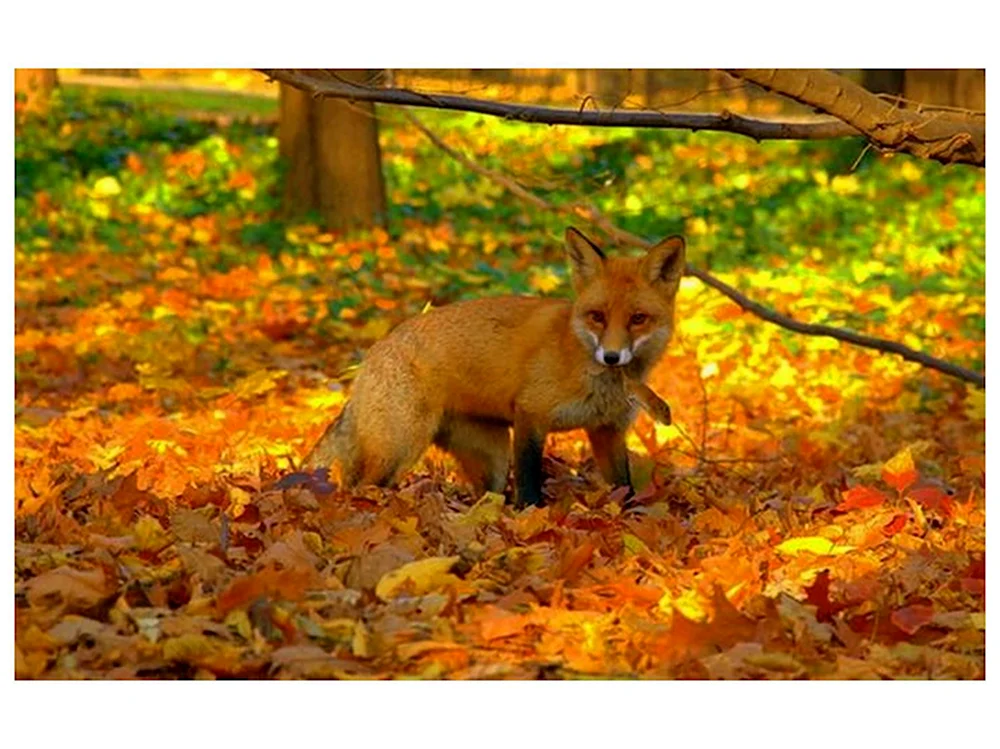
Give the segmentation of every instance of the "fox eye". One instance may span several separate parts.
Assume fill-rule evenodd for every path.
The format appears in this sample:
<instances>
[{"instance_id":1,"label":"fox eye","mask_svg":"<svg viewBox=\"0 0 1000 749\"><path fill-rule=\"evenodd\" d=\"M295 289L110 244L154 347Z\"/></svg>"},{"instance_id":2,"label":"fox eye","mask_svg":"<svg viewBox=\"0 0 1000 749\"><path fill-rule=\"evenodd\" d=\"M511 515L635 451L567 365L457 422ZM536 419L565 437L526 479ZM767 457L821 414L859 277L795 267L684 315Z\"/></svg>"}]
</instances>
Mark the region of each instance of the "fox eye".
<instances>
[{"instance_id":1,"label":"fox eye","mask_svg":"<svg viewBox=\"0 0 1000 749\"><path fill-rule=\"evenodd\" d=\"M590 320L594 323L599 325L603 325L606 319L604 313L598 310L594 310L587 313Z\"/></svg>"},{"instance_id":2,"label":"fox eye","mask_svg":"<svg viewBox=\"0 0 1000 749\"><path fill-rule=\"evenodd\" d=\"M634 313L630 319L630 325L641 325L649 319L649 315L642 313Z\"/></svg>"}]
</instances>

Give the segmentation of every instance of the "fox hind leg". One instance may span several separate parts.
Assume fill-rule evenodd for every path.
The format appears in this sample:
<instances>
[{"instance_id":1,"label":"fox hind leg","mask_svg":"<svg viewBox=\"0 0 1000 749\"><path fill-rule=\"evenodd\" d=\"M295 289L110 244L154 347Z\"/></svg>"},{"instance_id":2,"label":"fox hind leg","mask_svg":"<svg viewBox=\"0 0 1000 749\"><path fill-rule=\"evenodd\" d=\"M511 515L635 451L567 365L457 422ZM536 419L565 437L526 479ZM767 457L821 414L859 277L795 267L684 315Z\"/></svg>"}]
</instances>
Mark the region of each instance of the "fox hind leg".
<instances>
[{"instance_id":1,"label":"fox hind leg","mask_svg":"<svg viewBox=\"0 0 1000 749\"><path fill-rule=\"evenodd\" d=\"M340 471L341 484L345 486L355 486L361 477L361 468L353 434L354 424L351 405L349 402L342 412L326 430L304 459L300 469L307 471L313 471L319 468L330 468L336 464Z\"/></svg>"},{"instance_id":2,"label":"fox hind leg","mask_svg":"<svg viewBox=\"0 0 1000 749\"><path fill-rule=\"evenodd\" d=\"M449 417L435 438L435 444L451 453L457 460L466 476L473 485L477 493L488 491L503 493L507 483L510 464L510 426L503 422L457 417Z\"/></svg>"}]
</instances>

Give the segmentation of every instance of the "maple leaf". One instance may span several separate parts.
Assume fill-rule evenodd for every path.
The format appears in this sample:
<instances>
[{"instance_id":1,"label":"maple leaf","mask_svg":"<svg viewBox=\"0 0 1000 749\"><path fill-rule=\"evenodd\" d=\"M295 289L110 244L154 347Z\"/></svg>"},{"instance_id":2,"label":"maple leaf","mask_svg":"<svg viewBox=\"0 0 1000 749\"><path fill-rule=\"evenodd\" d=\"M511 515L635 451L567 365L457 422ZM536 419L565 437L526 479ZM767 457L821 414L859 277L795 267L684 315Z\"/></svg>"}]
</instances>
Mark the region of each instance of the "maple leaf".
<instances>
[{"instance_id":1,"label":"maple leaf","mask_svg":"<svg viewBox=\"0 0 1000 749\"><path fill-rule=\"evenodd\" d=\"M829 569L823 569L816 576L812 584L805 589L807 596L806 601L817 608L816 617L818 621L823 622L831 621L834 615L845 606L832 602L830 598L830 573Z\"/></svg>"},{"instance_id":2,"label":"maple leaf","mask_svg":"<svg viewBox=\"0 0 1000 749\"><path fill-rule=\"evenodd\" d=\"M919 475L915 467L910 447L907 447L900 451L884 464L882 471L883 480L898 491L902 493L918 479Z\"/></svg>"}]
</instances>

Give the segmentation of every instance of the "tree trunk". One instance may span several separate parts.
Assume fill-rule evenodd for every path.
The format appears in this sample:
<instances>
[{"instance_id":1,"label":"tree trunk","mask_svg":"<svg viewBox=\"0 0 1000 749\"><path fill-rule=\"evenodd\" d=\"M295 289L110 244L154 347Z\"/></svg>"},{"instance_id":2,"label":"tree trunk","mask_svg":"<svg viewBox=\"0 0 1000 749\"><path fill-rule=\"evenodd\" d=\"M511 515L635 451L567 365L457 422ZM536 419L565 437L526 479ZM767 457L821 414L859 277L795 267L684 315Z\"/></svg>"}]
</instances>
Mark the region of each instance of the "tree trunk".
<instances>
[{"instance_id":1,"label":"tree trunk","mask_svg":"<svg viewBox=\"0 0 1000 749\"><path fill-rule=\"evenodd\" d=\"M58 82L56 69L15 69L15 78L16 112L43 112L47 110L51 94Z\"/></svg>"},{"instance_id":2,"label":"tree trunk","mask_svg":"<svg viewBox=\"0 0 1000 749\"><path fill-rule=\"evenodd\" d=\"M902 69L864 69L862 73L862 85L871 92L902 96L904 92L904 79L906 71Z\"/></svg>"},{"instance_id":3,"label":"tree trunk","mask_svg":"<svg viewBox=\"0 0 1000 749\"><path fill-rule=\"evenodd\" d=\"M285 215L300 216L313 210L318 212L325 227L336 231L385 225L386 203L374 103L352 102L329 98L316 99L308 94L283 84L280 93L279 151L288 166L284 195ZM333 71L340 79L368 85L374 71L352 70Z\"/></svg>"}]
</instances>

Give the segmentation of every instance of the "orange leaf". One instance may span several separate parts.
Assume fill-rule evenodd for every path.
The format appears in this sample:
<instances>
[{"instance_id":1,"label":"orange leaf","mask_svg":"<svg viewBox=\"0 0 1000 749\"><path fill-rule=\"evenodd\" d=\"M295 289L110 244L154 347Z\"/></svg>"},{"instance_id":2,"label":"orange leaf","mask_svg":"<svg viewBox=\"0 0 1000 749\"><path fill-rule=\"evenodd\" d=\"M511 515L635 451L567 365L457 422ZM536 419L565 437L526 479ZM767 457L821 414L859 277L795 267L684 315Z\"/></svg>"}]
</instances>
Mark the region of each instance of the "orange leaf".
<instances>
[{"instance_id":1,"label":"orange leaf","mask_svg":"<svg viewBox=\"0 0 1000 749\"><path fill-rule=\"evenodd\" d=\"M480 623L482 638L486 641L508 637L521 633L526 627L534 622L534 616L514 614L516 615L502 616L485 619Z\"/></svg>"},{"instance_id":2,"label":"orange leaf","mask_svg":"<svg viewBox=\"0 0 1000 749\"><path fill-rule=\"evenodd\" d=\"M902 492L916 481L919 475L915 467L910 449L907 447L900 451L884 464L882 471L883 480L898 491Z\"/></svg>"},{"instance_id":3,"label":"orange leaf","mask_svg":"<svg viewBox=\"0 0 1000 749\"><path fill-rule=\"evenodd\" d=\"M886 498L883 493L870 487L862 486L857 486L841 493L843 501L835 509L844 511L852 509L859 509L878 506L882 504Z\"/></svg>"},{"instance_id":4,"label":"orange leaf","mask_svg":"<svg viewBox=\"0 0 1000 749\"><path fill-rule=\"evenodd\" d=\"M596 548L595 544L587 540L567 556L560 571L560 577L568 581L572 581L590 562Z\"/></svg>"},{"instance_id":5,"label":"orange leaf","mask_svg":"<svg viewBox=\"0 0 1000 749\"><path fill-rule=\"evenodd\" d=\"M888 536L892 536L900 532L905 526L908 517L904 514L898 514L881 529L883 533Z\"/></svg>"}]
</instances>

